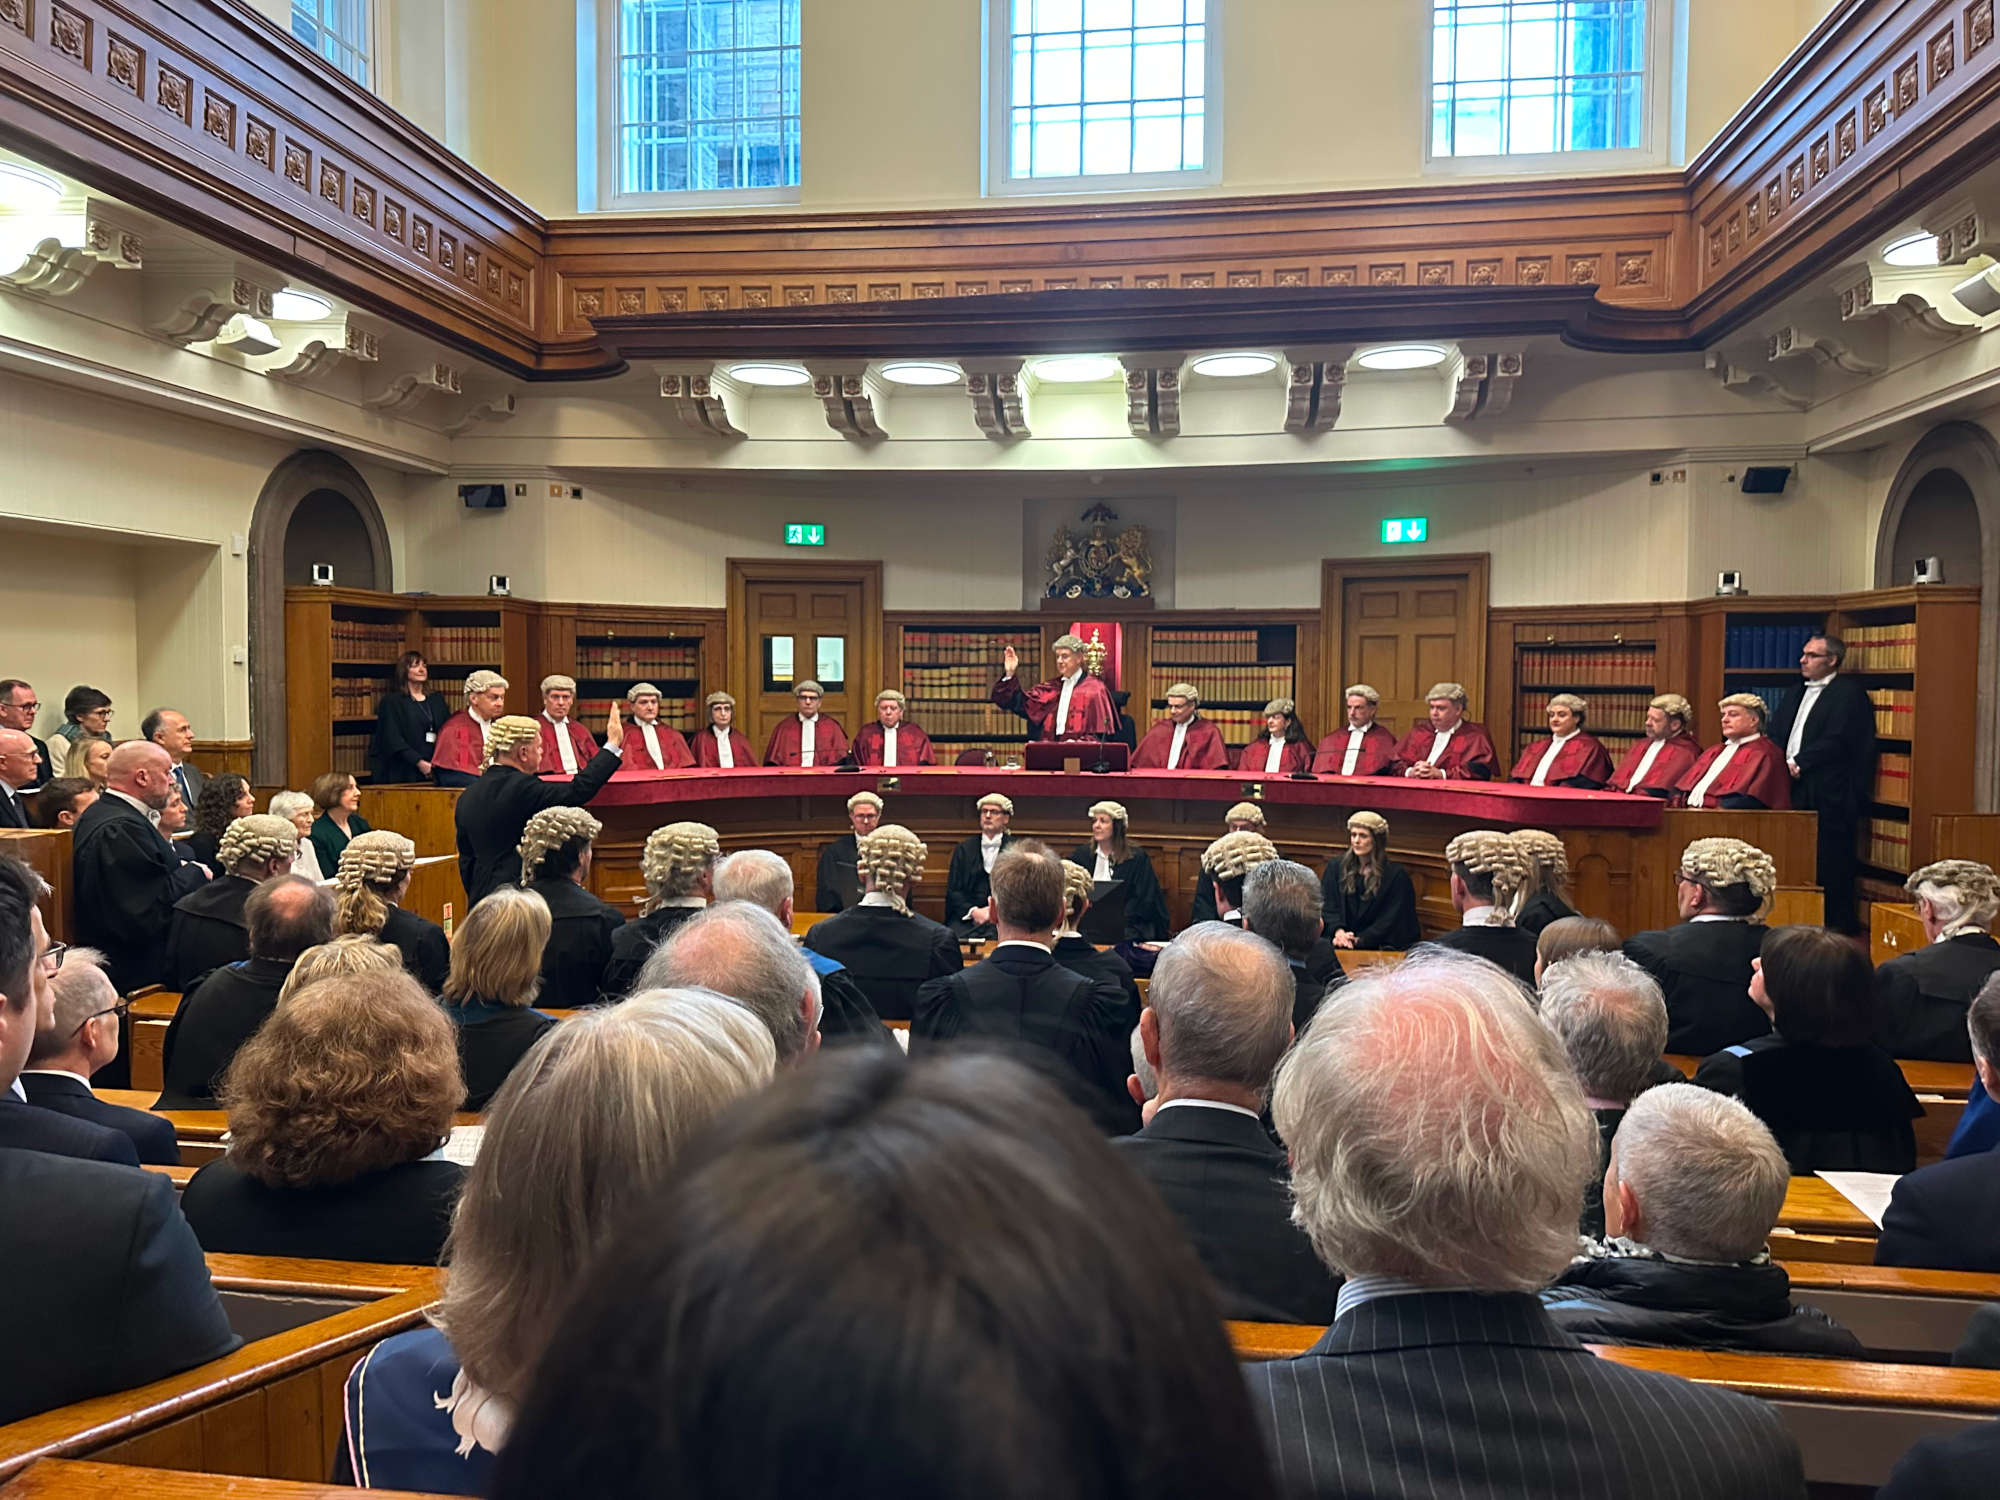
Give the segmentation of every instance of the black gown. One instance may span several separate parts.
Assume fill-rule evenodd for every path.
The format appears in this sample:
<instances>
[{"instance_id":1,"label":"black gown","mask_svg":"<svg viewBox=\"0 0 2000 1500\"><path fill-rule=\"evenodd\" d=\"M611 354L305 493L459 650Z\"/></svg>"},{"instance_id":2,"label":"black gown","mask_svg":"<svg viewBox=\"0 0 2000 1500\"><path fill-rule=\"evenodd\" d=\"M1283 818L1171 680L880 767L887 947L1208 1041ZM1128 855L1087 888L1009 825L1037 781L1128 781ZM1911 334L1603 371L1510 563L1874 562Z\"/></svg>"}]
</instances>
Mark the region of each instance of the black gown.
<instances>
[{"instance_id":1,"label":"black gown","mask_svg":"<svg viewBox=\"0 0 2000 1500\"><path fill-rule=\"evenodd\" d=\"M1328 939L1342 929L1355 933L1355 949L1363 951L1404 951L1416 945L1421 938L1413 884L1405 867L1387 860L1376 895L1365 900L1361 892L1343 889L1340 857L1330 860L1323 875L1323 918Z\"/></svg>"},{"instance_id":2,"label":"black gown","mask_svg":"<svg viewBox=\"0 0 2000 1500\"><path fill-rule=\"evenodd\" d=\"M604 998L604 979L612 958L615 934L626 924L623 915L566 875L536 880L527 888L540 894L551 909L552 929L542 959L539 1006L571 1009L599 1004Z\"/></svg>"},{"instance_id":3,"label":"black gown","mask_svg":"<svg viewBox=\"0 0 2000 1500\"><path fill-rule=\"evenodd\" d=\"M1128 843L1126 858L1112 866L1114 879L1125 883L1125 940L1129 942L1163 942L1169 937L1169 919L1165 899L1146 850ZM1095 871L1096 851L1095 844L1085 843L1071 853L1070 862L1088 871Z\"/></svg>"},{"instance_id":4,"label":"black gown","mask_svg":"<svg viewBox=\"0 0 2000 1500\"><path fill-rule=\"evenodd\" d=\"M451 712L440 693L430 692L420 701L401 691L384 695L378 704L376 727L369 749L370 774L374 785L425 782L417 763L434 759L438 736Z\"/></svg>"}]
</instances>

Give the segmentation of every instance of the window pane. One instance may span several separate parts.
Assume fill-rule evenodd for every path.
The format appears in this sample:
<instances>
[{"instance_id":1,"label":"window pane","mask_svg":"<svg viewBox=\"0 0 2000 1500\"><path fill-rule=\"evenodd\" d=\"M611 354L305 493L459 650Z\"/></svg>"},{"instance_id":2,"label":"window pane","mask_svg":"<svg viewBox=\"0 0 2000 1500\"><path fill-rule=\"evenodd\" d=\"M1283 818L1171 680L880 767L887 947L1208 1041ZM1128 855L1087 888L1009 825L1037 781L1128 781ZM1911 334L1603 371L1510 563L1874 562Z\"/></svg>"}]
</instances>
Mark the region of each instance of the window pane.
<instances>
[{"instance_id":1,"label":"window pane","mask_svg":"<svg viewBox=\"0 0 2000 1500\"><path fill-rule=\"evenodd\" d=\"M794 637L788 636L764 636L763 641L763 690L767 692L788 691L795 680Z\"/></svg>"},{"instance_id":2,"label":"window pane","mask_svg":"<svg viewBox=\"0 0 2000 1500\"><path fill-rule=\"evenodd\" d=\"M820 636L815 639L816 678L826 694L836 694L845 691L845 638Z\"/></svg>"},{"instance_id":3,"label":"window pane","mask_svg":"<svg viewBox=\"0 0 2000 1500\"><path fill-rule=\"evenodd\" d=\"M294 37L360 84L368 86L373 43L370 30L370 0L292 0L292 32Z\"/></svg>"},{"instance_id":4,"label":"window pane","mask_svg":"<svg viewBox=\"0 0 2000 1500\"><path fill-rule=\"evenodd\" d=\"M1003 91L1011 105L1008 125L1009 177L1100 176L1199 168L1202 151L1186 147L1189 134L1200 141L1206 42L1200 0L1014 0L1008 11L1011 27L1006 61L1012 74Z\"/></svg>"},{"instance_id":5,"label":"window pane","mask_svg":"<svg viewBox=\"0 0 2000 1500\"><path fill-rule=\"evenodd\" d=\"M1433 0L1433 154L1470 155L1637 148L1645 144L1645 73L1647 65L1647 0Z\"/></svg>"},{"instance_id":6,"label":"window pane","mask_svg":"<svg viewBox=\"0 0 2000 1500\"><path fill-rule=\"evenodd\" d=\"M800 150L800 0L620 0L617 85L621 139L619 186L624 193L798 186ZM631 127L647 127L634 139Z\"/></svg>"}]
</instances>

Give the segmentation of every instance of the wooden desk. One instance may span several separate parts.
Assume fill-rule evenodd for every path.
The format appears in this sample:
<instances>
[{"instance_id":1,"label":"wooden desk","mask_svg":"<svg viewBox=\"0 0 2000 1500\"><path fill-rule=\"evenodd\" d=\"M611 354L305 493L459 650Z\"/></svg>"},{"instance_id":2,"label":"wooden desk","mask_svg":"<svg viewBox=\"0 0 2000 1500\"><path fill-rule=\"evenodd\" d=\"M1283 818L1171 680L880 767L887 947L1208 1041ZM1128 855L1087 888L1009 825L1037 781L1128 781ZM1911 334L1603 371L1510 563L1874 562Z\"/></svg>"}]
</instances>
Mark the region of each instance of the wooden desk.
<instances>
[{"instance_id":1,"label":"wooden desk","mask_svg":"<svg viewBox=\"0 0 2000 1500\"><path fill-rule=\"evenodd\" d=\"M1801 1176L1790 1178L1778 1225L1800 1232L1873 1237L1880 1233L1872 1221L1821 1178Z\"/></svg>"},{"instance_id":2,"label":"wooden desk","mask_svg":"<svg viewBox=\"0 0 2000 1500\"><path fill-rule=\"evenodd\" d=\"M224 1139L228 1131L226 1112L219 1110L185 1111L152 1109L158 1091L96 1088L92 1092L100 1099L160 1116L173 1124L184 1167L198 1167L225 1154ZM483 1124L483 1114L462 1112L454 1116L453 1125Z\"/></svg>"},{"instance_id":3,"label":"wooden desk","mask_svg":"<svg viewBox=\"0 0 2000 1500\"><path fill-rule=\"evenodd\" d=\"M185 1500L354 1500L357 1490L325 1484L186 1472L94 1462L50 1459L37 1462L0 1489L0 1500ZM366 1493L387 1500L433 1500L410 1492L375 1490Z\"/></svg>"}]
</instances>

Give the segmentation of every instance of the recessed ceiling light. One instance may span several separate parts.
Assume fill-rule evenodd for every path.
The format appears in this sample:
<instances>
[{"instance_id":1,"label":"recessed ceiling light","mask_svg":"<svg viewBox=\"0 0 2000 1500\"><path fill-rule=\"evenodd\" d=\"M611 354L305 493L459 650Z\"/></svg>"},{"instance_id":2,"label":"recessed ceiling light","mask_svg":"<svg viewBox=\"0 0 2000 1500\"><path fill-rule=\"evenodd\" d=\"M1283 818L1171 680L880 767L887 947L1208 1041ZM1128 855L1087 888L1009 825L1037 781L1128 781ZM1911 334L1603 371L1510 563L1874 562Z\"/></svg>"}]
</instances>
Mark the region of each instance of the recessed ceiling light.
<instances>
[{"instance_id":1,"label":"recessed ceiling light","mask_svg":"<svg viewBox=\"0 0 2000 1500\"><path fill-rule=\"evenodd\" d=\"M1445 346L1434 344L1397 344L1376 347L1359 352L1355 357L1356 363L1365 369L1377 371L1406 371L1432 368L1443 363L1449 356L1450 351Z\"/></svg>"},{"instance_id":2,"label":"recessed ceiling light","mask_svg":"<svg viewBox=\"0 0 2000 1500\"><path fill-rule=\"evenodd\" d=\"M1108 380L1119 374L1121 369L1119 361L1112 357L1100 355L1073 355L1046 358L1035 361L1031 369L1039 381L1055 383L1086 383Z\"/></svg>"},{"instance_id":3,"label":"recessed ceiling light","mask_svg":"<svg viewBox=\"0 0 2000 1500\"><path fill-rule=\"evenodd\" d=\"M274 294L272 317L278 320L303 322L324 320L331 317L333 309L329 301L317 295L294 289L285 289Z\"/></svg>"},{"instance_id":4,"label":"recessed ceiling light","mask_svg":"<svg viewBox=\"0 0 2000 1500\"><path fill-rule=\"evenodd\" d=\"M1195 374L1216 378L1237 378L1267 373L1276 367L1278 359L1268 354L1257 352L1234 352L1203 355L1192 361L1191 367Z\"/></svg>"},{"instance_id":5,"label":"recessed ceiling light","mask_svg":"<svg viewBox=\"0 0 2000 1500\"><path fill-rule=\"evenodd\" d=\"M11 209L33 211L46 211L55 207L63 195L62 184L52 176L18 163L0 162L0 204Z\"/></svg>"},{"instance_id":6,"label":"recessed ceiling light","mask_svg":"<svg viewBox=\"0 0 2000 1500\"><path fill-rule=\"evenodd\" d=\"M1883 249L1881 259L1890 266L1909 268L1933 267L1939 265L1938 242L1934 235L1919 233L1897 239Z\"/></svg>"},{"instance_id":7,"label":"recessed ceiling light","mask_svg":"<svg viewBox=\"0 0 2000 1500\"><path fill-rule=\"evenodd\" d=\"M878 369L882 377L894 383L913 386L942 386L955 384L963 378L963 372L956 364L936 361L904 360L882 364Z\"/></svg>"},{"instance_id":8,"label":"recessed ceiling light","mask_svg":"<svg viewBox=\"0 0 2000 1500\"><path fill-rule=\"evenodd\" d=\"M765 362L746 362L732 365L728 370L731 377L747 385L774 387L792 387L809 383L812 377L809 371L800 365Z\"/></svg>"}]
</instances>

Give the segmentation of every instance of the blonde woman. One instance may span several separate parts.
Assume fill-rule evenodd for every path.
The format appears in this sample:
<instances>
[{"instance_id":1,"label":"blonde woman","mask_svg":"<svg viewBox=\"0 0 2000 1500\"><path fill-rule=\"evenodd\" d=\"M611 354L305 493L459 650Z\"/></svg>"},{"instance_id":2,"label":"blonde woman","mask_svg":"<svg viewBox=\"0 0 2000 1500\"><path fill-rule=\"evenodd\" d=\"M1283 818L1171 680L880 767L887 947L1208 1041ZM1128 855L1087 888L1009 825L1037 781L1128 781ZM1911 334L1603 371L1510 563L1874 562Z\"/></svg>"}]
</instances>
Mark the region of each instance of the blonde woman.
<instances>
[{"instance_id":1,"label":"blonde woman","mask_svg":"<svg viewBox=\"0 0 2000 1500\"><path fill-rule=\"evenodd\" d=\"M398 949L367 936L344 935L306 950L297 960L279 992L278 1002L281 1006L296 993L319 980L380 972L404 973L402 956Z\"/></svg>"},{"instance_id":2,"label":"blonde woman","mask_svg":"<svg viewBox=\"0 0 2000 1500\"><path fill-rule=\"evenodd\" d=\"M367 1487L472 1495L489 1494L494 1465L539 1358L571 1297L617 1226L663 1182L688 1142L729 1104L770 1084L776 1055L769 1031L748 1010L705 990L659 990L577 1018L545 1035L493 1100L479 1157L468 1176L448 1247L451 1279L431 1327L400 1334L377 1345L347 1378L343 1480Z\"/></svg>"},{"instance_id":3,"label":"blonde woman","mask_svg":"<svg viewBox=\"0 0 2000 1500\"><path fill-rule=\"evenodd\" d=\"M435 994L443 988L450 966L450 945L440 926L402 908L416 856L413 842L390 830L370 830L352 839L340 855L336 885L336 933L376 937L400 950L407 970Z\"/></svg>"},{"instance_id":4,"label":"blonde woman","mask_svg":"<svg viewBox=\"0 0 2000 1500\"><path fill-rule=\"evenodd\" d=\"M72 742L68 747L63 774L68 777L86 779L101 793L108 785L108 767L113 746L109 740L91 737Z\"/></svg>"},{"instance_id":5,"label":"blonde woman","mask_svg":"<svg viewBox=\"0 0 2000 1500\"><path fill-rule=\"evenodd\" d=\"M504 886L475 904L455 936L442 997L458 1030L458 1045L467 1087L467 1110L482 1111L512 1070L547 1028L556 1024L554 1018L531 1008L541 989L541 959L552 928L549 908L539 893Z\"/></svg>"},{"instance_id":6,"label":"blonde woman","mask_svg":"<svg viewBox=\"0 0 2000 1500\"><path fill-rule=\"evenodd\" d=\"M317 811L306 792L287 790L273 794L268 807L269 815L286 818L298 832L299 840L293 864L294 872L304 877L323 882L332 878L331 872L321 868L309 836Z\"/></svg>"},{"instance_id":7,"label":"blonde woman","mask_svg":"<svg viewBox=\"0 0 2000 1500\"><path fill-rule=\"evenodd\" d=\"M711 826L692 821L668 824L651 832L643 848L641 872L648 894L638 920L624 924L613 936L612 957L604 975L603 990L607 999L615 1001L632 990L647 959L677 927L704 909L712 895L713 870L720 853L718 836Z\"/></svg>"}]
</instances>

